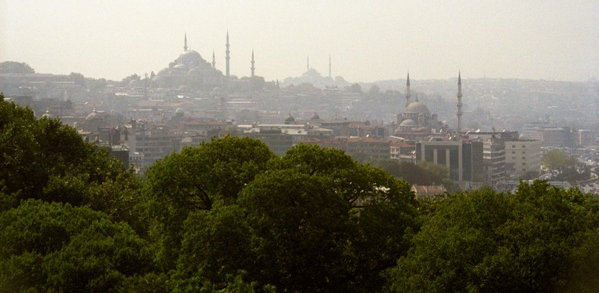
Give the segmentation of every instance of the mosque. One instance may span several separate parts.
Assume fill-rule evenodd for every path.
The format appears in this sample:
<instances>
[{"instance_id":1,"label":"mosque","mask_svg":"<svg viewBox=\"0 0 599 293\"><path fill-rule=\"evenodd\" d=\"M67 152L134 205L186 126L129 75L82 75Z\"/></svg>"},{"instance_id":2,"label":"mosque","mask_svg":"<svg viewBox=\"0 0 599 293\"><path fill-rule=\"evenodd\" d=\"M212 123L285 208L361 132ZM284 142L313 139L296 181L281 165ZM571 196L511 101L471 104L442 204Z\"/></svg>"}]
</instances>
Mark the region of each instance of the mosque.
<instances>
[{"instance_id":1,"label":"mosque","mask_svg":"<svg viewBox=\"0 0 599 293\"><path fill-rule=\"evenodd\" d=\"M216 87L220 87L224 84L226 76L220 71L216 69L216 62L214 52L212 58L212 63L207 62L198 52L189 48L187 42L187 37L185 34L183 51L176 60L170 63L168 67L158 72L152 79L158 87L166 88L173 87L182 87L193 90L204 90L209 91ZM227 35L227 77L229 72L229 51L228 32Z\"/></svg>"},{"instance_id":2,"label":"mosque","mask_svg":"<svg viewBox=\"0 0 599 293\"><path fill-rule=\"evenodd\" d=\"M397 126L396 133L407 132L422 132L429 133L434 129L438 129L442 128L442 123L438 122L436 114L431 114L427 106L419 101L417 97L412 101L410 87L410 78L408 72L406 84L406 100L404 112L397 115Z\"/></svg>"},{"instance_id":3,"label":"mosque","mask_svg":"<svg viewBox=\"0 0 599 293\"><path fill-rule=\"evenodd\" d=\"M437 133L447 129L447 125L438 120L437 114L431 114L427 106L419 101L417 97L412 101L410 87L410 78L408 72L406 84L406 101L403 113L397 115L397 127L395 130L395 135L410 134L418 133L425 134ZM461 100L462 96L461 87L461 74L458 75L458 114L458 133L461 128L461 118L462 114L461 107L462 105Z\"/></svg>"}]
</instances>

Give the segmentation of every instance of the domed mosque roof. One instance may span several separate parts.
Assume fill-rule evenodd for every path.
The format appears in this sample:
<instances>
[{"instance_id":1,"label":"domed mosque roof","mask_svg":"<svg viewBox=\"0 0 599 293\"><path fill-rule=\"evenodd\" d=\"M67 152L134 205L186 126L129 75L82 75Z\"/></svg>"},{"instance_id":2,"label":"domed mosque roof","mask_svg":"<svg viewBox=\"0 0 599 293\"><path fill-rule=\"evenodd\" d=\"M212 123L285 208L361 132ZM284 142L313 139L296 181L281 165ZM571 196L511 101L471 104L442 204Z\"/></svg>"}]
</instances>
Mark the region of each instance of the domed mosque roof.
<instances>
[{"instance_id":1,"label":"domed mosque roof","mask_svg":"<svg viewBox=\"0 0 599 293\"><path fill-rule=\"evenodd\" d=\"M199 53L193 50L186 50L177 58L176 62L177 64L181 64L188 67L191 67L198 64L202 63L203 59Z\"/></svg>"},{"instance_id":2,"label":"domed mosque roof","mask_svg":"<svg viewBox=\"0 0 599 293\"><path fill-rule=\"evenodd\" d=\"M290 114L288 118L285 119L285 124L294 124L295 122L295 118Z\"/></svg>"},{"instance_id":3,"label":"domed mosque roof","mask_svg":"<svg viewBox=\"0 0 599 293\"><path fill-rule=\"evenodd\" d=\"M407 126L405 127L417 126L417 123L412 119L406 119L402 121L399 126Z\"/></svg>"},{"instance_id":4,"label":"domed mosque roof","mask_svg":"<svg viewBox=\"0 0 599 293\"><path fill-rule=\"evenodd\" d=\"M430 114L430 112L426 106L422 103L418 101L413 101L415 102L412 102L405 108L404 113L409 113L426 114Z\"/></svg>"},{"instance_id":5,"label":"domed mosque roof","mask_svg":"<svg viewBox=\"0 0 599 293\"><path fill-rule=\"evenodd\" d=\"M90 120L100 118L99 115L96 110L95 107L94 107L91 113L87 115L86 119L84 119L88 121Z\"/></svg>"}]
</instances>

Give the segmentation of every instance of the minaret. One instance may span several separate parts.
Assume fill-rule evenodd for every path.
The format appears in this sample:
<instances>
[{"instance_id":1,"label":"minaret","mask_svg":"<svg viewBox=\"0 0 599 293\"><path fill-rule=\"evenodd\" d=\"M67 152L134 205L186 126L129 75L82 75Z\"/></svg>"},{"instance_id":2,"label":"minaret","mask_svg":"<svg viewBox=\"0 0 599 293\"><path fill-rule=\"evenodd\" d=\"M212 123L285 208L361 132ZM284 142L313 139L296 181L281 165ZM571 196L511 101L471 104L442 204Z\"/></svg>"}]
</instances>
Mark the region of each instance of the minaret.
<instances>
[{"instance_id":1,"label":"minaret","mask_svg":"<svg viewBox=\"0 0 599 293\"><path fill-rule=\"evenodd\" d=\"M255 67L254 52L252 49L251 62L251 77L254 77L255 69Z\"/></svg>"},{"instance_id":2,"label":"minaret","mask_svg":"<svg viewBox=\"0 0 599 293\"><path fill-rule=\"evenodd\" d=\"M229 34L227 30L226 41L226 77L228 78L230 75L230 53Z\"/></svg>"},{"instance_id":3,"label":"minaret","mask_svg":"<svg viewBox=\"0 0 599 293\"><path fill-rule=\"evenodd\" d=\"M307 71L309 71L310 67L309 56L307 58Z\"/></svg>"},{"instance_id":4,"label":"minaret","mask_svg":"<svg viewBox=\"0 0 599 293\"><path fill-rule=\"evenodd\" d=\"M409 72L407 73L406 90L406 102L405 107L407 107L410 103L411 94L410 89L410 83Z\"/></svg>"},{"instance_id":5,"label":"minaret","mask_svg":"<svg viewBox=\"0 0 599 293\"><path fill-rule=\"evenodd\" d=\"M332 78L331 69L331 57L329 54L329 61L328 74L329 78Z\"/></svg>"},{"instance_id":6,"label":"minaret","mask_svg":"<svg viewBox=\"0 0 599 293\"><path fill-rule=\"evenodd\" d=\"M212 67L215 68L216 63L215 58L215 54L213 50L212 59Z\"/></svg>"},{"instance_id":7,"label":"minaret","mask_svg":"<svg viewBox=\"0 0 599 293\"><path fill-rule=\"evenodd\" d=\"M457 97L458 101L457 106L457 128L458 134L460 133L461 129L461 118L463 113L462 110L462 96L461 77L461 72L459 72L458 81L458 90Z\"/></svg>"},{"instance_id":8,"label":"minaret","mask_svg":"<svg viewBox=\"0 0 599 293\"><path fill-rule=\"evenodd\" d=\"M187 51L188 50L187 39L186 34L185 32L184 39L184 51Z\"/></svg>"}]
</instances>

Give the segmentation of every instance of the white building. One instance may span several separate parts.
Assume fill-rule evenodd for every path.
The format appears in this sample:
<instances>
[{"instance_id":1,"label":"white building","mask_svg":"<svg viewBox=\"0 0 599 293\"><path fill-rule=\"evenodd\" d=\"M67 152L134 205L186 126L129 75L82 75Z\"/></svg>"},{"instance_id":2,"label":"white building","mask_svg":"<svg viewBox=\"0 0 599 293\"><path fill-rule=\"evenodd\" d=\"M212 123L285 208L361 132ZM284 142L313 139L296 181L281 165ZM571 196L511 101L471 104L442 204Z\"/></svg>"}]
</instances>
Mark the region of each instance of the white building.
<instances>
[{"instance_id":1,"label":"white building","mask_svg":"<svg viewBox=\"0 0 599 293\"><path fill-rule=\"evenodd\" d=\"M541 142L537 140L513 140L505 142L505 153L506 169L516 175L521 176L529 172L540 172L541 150Z\"/></svg>"}]
</instances>

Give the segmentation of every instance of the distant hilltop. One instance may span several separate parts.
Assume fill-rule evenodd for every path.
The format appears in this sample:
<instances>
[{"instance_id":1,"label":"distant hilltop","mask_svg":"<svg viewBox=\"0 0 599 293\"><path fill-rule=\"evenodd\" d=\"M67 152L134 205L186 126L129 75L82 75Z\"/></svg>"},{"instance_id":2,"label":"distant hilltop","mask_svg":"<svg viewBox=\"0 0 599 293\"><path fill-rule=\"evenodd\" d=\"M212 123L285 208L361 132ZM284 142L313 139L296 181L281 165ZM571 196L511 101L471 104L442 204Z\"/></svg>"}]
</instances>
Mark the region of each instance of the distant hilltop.
<instances>
[{"instance_id":1,"label":"distant hilltop","mask_svg":"<svg viewBox=\"0 0 599 293\"><path fill-rule=\"evenodd\" d=\"M8 61L0 63L0 73L8 73L27 74L31 74L35 73L35 70L27 64L26 63L22 63L11 61Z\"/></svg>"}]
</instances>

